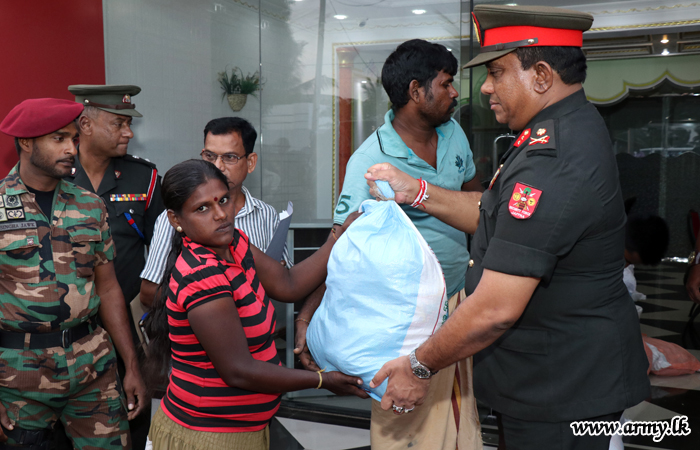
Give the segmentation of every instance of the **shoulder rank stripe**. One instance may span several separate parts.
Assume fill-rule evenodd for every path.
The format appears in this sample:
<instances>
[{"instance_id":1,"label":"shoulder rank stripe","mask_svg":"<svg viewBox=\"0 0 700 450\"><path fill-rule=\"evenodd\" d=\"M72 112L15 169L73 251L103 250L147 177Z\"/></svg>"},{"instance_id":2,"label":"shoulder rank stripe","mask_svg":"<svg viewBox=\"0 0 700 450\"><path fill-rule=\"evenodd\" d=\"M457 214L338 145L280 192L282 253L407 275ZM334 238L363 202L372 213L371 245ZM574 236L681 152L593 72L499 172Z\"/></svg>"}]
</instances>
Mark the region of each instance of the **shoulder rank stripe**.
<instances>
[{"instance_id":1,"label":"shoulder rank stripe","mask_svg":"<svg viewBox=\"0 0 700 450\"><path fill-rule=\"evenodd\" d=\"M151 179L150 182L147 197L147 203L145 207L146 211L150 205L152 198L153 193L156 185L157 177L157 171L156 169L152 169Z\"/></svg>"},{"instance_id":2,"label":"shoulder rank stripe","mask_svg":"<svg viewBox=\"0 0 700 450\"><path fill-rule=\"evenodd\" d=\"M114 202L129 201L147 201L147 194L110 194L110 201Z\"/></svg>"}]
</instances>

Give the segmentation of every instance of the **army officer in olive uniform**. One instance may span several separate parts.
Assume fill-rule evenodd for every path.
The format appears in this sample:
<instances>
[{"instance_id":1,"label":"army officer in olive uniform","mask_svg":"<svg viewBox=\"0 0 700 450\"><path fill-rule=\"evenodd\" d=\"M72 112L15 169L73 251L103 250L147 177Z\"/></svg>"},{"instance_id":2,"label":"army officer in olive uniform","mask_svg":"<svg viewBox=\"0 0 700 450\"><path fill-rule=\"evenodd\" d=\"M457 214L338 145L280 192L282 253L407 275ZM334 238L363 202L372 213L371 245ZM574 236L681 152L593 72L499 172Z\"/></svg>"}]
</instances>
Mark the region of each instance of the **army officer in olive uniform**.
<instances>
[{"instance_id":1,"label":"army officer in olive uniform","mask_svg":"<svg viewBox=\"0 0 700 450\"><path fill-rule=\"evenodd\" d=\"M160 177L153 163L127 154L128 142L134 135L130 127L133 117L142 117L130 99L142 90L137 86L123 85L71 85L68 89L85 108L78 120L80 136L79 155L75 162L75 167L69 180L103 198L107 206L110 226L116 249L115 267L118 280L126 301L130 302L139 292L141 281L139 275L145 264L144 250L150 243L156 218L164 209L160 191Z\"/></svg>"},{"instance_id":2,"label":"army officer in olive uniform","mask_svg":"<svg viewBox=\"0 0 700 450\"><path fill-rule=\"evenodd\" d=\"M594 106L587 101L582 85L586 75L586 61L582 49L582 32L591 26L593 18L590 14L550 7L477 5L474 9L475 26L482 46L480 54L466 66L487 64L488 76L481 87L498 121L521 133L501 161L501 166L483 196L446 190L428 184L425 211L449 224L474 234L465 286L468 296L436 333L411 354L388 362L371 381L373 387L389 376L389 384L381 406L404 413L420 403L433 372L474 354L474 395L498 412L499 424L507 450L608 450L610 435L574 435L571 424L576 421L617 422L623 410L644 400L651 392L637 314L622 279L626 219L614 154L605 124ZM399 202L412 202L418 192L418 181L384 164L370 167L369 180L388 179Z\"/></svg>"}]
</instances>

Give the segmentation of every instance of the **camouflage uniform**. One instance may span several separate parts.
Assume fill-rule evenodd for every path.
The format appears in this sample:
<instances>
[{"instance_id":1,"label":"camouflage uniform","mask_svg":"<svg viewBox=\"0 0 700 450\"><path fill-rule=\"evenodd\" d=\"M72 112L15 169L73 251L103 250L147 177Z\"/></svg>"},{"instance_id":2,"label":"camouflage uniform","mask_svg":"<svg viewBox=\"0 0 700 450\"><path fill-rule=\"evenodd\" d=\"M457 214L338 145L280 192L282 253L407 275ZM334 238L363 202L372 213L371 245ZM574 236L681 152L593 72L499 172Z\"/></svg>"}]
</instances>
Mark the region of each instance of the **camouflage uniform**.
<instances>
[{"instance_id":1,"label":"camouflage uniform","mask_svg":"<svg viewBox=\"0 0 700 450\"><path fill-rule=\"evenodd\" d=\"M97 314L100 300L95 291L94 266L109 263L114 257L114 248L107 221L107 213L101 198L65 181L60 181L56 189L52 221L48 220L22 182L17 164L0 184L0 193L5 209L0 208L0 330L29 333L42 333L68 329L88 321ZM116 354L107 332L95 324L92 333L76 341L70 346L31 350L25 338L25 349L0 348L0 400L17 427L30 430L49 429L60 418L77 449L113 449L131 448L123 394L116 374Z\"/></svg>"}]
</instances>

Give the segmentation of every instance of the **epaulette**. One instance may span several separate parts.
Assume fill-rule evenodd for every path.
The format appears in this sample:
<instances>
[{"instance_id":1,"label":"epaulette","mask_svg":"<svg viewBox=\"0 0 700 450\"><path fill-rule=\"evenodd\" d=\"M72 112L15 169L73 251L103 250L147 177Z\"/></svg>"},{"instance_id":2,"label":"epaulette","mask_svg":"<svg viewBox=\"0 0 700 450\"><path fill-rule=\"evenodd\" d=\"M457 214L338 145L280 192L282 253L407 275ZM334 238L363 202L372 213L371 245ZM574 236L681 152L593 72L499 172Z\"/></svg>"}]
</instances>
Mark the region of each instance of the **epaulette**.
<instances>
[{"instance_id":1,"label":"epaulette","mask_svg":"<svg viewBox=\"0 0 700 450\"><path fill-rule=\"evenodd\" d=\"M531 132L526 147L527 155L528 157L538 155L556 157L557 155L555 121L551 119L536 124L531 128Z\"/></svg>"},{"instance_id":2,"label":"epaulette","mask_svg":"<svg viewBox=\"0 0 700 450\"><path fill-rule=\"evenodd\" d=\"M151 168L152 169L157 169L155 163L154 163L149 160L145 158L142 158L138 156L127 154L122 158L126 161L128 161L140 163L145 165Z\"/></svg>"}]
</instances>

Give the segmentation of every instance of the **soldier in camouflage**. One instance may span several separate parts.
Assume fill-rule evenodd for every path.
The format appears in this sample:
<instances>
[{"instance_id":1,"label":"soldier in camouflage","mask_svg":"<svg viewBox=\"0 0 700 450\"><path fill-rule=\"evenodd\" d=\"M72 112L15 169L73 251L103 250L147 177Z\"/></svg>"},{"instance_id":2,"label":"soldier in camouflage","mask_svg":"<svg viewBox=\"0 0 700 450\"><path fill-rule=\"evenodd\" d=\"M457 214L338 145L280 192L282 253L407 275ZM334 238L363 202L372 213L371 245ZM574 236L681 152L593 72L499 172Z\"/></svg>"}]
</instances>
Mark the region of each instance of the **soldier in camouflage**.
<instances>
[{"instance_id":1,"label":"soldier in camouflage","mask_svg":"<svg viewBox=\"0 0 700 450\"><path fill-rule=\"evenodd\" d=\"M75 159L78 133L74 120L82 112L83 106L70 101L53 99L32 99L17 105L0 124L0 131L14 137L20 161L0 184L0 422L3 428L0 432L0 448L49 449L51 428L60 419L76 449L119 449L131 447L127 420L137 416L147 400L131 338L123 296L117 282L112 261L115 255L104 203L101 198L61 179L71 172ZM127 363L123 389L117 380L115 347ZM104 329L94 321L99 313Z\"/></svg>"}]
</instances>

